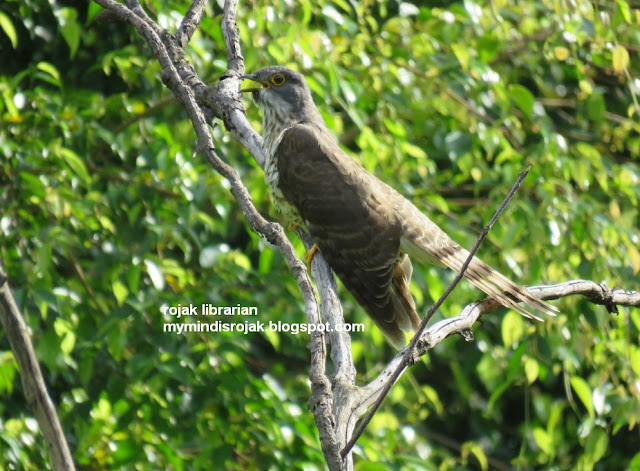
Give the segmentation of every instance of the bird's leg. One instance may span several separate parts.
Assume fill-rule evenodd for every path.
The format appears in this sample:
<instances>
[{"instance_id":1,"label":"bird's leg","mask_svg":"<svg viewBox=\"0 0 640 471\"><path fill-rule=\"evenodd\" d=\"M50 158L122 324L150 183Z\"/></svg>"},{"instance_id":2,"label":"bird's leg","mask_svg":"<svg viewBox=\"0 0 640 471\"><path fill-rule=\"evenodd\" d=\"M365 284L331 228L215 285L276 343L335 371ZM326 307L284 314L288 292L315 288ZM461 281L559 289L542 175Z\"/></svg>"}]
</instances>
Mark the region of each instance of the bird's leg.
<instances>
[{"instance_id":1,"label":"bird's leg","mask_svg":"<svg viewBox=\"0 0 640 471\"><path fill-rule=\"evenodd\" d=\"M309 250L306 255L305 258L308 270L310 271L311 269L311 263L315 253L319 251L319 247L315 242L314 245Z\"/></svg>"},{"instance_id":2,"label":"bird's leg","mask_svg":"<svg viewBox=\"0 0 640 471\"><path fill-rule=\"evenodd\" d=\"M319 248L315 242L314 245L308 251L305 257L306 262L308 271L312 270L311 269L311 264L313 257L318 250L319 252ZM294 223L290 223L288 227L288 230L294 231L298 229L298 225Z\"/></svg>"}]
</instances>

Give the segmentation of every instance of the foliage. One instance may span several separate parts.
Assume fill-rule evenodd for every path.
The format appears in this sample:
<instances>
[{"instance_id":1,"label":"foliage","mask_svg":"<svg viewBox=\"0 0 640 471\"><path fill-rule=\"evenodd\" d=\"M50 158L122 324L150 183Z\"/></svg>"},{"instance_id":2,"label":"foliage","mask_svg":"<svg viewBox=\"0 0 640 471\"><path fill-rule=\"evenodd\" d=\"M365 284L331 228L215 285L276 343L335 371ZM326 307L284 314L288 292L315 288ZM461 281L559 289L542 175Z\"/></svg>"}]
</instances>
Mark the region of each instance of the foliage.
<instances>
[{"instance_id":1,"label":"foliage","mask_svg":"<svg viewBox=\"0 0 640 471\"><path fill-rule=\"evenodd\" d=\"M89 469L235 469L322 469L322 456L307 402L308 338L289 334L192 333L179 335L162 332L165 322L189 322L163 316L160 307L208 303L218 306L257 306L260 321L304 322L299 295L280 255L249 230L222 179L193 153L195 138L185 115L160 84L158 67L140 38L124 24L95 22L99 7L32 0L0 4L0 257L31 330L42 366L78 463ZM523 284L558 282L578 277L639 290L640 240L639 11L627 2L550 1L436 2L436 6L386 1L244 1L238 15L248 72L276 62L303 71L328 124L364 166L411 198L463 245L469 246L519 172L531 164L531 174L481 250L481 257ZM510 312L486 317L475 331L475 343L449 338L398 384L356 449L356 469L531 469L639 469L640 371L640 310L622 308L616 317L578 297L556 302L563 315L536 326ZM43 469L48 466L45 447L24 397L6 336L0 332L0 468ZM220 3L212 2L189 50L200 76L213 83L225 68ZM347 293L342 293L347 320L366 323L366 332L352 336L361 382L373 377L393 353ZM219 153L240 171L259 210L275 219L261 171L245 151L219 127L214 129ZM411 288L423 312L453 275L433 267L417 268ZM175 28L188 3L154 0L145 5L170 31ZM479 293L463 284L441 310L450 317ZM249 116L259 130L259 112L247 101Z\"/></svg>"}]
</instances>

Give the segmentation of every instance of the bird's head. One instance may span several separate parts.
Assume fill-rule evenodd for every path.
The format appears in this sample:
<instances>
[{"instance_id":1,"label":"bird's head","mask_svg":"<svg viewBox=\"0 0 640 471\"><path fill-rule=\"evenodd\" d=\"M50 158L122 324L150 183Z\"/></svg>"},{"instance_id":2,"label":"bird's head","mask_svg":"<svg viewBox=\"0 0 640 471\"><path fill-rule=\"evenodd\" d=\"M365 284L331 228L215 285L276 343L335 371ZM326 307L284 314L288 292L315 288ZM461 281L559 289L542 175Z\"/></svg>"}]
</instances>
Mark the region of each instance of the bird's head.
<instances>
[{"instance_id":1,"label":"bird's head","mask_svg":"<svg viewBox=\"0 0 640 471\"><path fill-rule=\"evenodd\" d=\"M241 89L241 92L251 92L256 103L266 113L271 112L281 119L286 117L288 121L303 122L311 120L321 119L303 75L285 67L279 66L271 66L260 69L255 73L242 76L242 78L256 82L260 86Z\"/></svg>"}]
</instances>

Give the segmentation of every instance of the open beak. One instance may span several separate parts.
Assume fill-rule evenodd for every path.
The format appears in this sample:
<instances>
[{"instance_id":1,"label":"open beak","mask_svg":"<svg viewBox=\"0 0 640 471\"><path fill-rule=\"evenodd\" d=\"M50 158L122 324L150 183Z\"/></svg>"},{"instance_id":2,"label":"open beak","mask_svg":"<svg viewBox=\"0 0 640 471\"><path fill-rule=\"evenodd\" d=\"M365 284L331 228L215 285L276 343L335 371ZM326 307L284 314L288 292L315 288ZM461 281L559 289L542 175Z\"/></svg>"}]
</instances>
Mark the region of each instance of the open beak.
<instances>
[{"instance_id":1,"label":"open beak","mask_svg":"<svg viewBox=\"0 0 640 471\"><path fill-rule=\"evenodd\" d=\"M254 74L248 74L240 77L242 79L248 79L260 84L261 84L261 87L244 88L239 90L242 93L259 91L261 90L270 88L270 84L267 82L265 82L258 80Z\"/></svg>"}]
</instances>

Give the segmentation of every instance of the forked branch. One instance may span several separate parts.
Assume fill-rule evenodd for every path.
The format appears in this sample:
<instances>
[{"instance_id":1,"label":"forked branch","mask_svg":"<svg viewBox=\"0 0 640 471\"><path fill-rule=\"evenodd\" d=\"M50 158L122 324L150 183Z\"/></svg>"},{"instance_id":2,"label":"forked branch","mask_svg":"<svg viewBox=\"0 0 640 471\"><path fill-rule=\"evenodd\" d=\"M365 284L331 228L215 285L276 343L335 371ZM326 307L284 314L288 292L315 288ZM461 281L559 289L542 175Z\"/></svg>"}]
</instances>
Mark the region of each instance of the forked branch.
<instances>
[{"instance_id":1,"label":"forked branch","mask_svg":"<svg viewBox=\"0 0 640 471\"><path fill-rule=\"evenodd\" d=\"M195 0L175 35L165 33L144 13L137 0L126 0L128 8L113 0L94 0L136 28L148 43L163 68L163 81L175 94L188 112L198 137L197 151L203 154L214 168L230 182L231 189L252 229L280 248L298 284L305 302L305 312L309 323L329 322L332 327L344 323L335 283L329 268L320 255L313 258L312 271L322 299L322 321L313 288L304 265L297 257L281 226L266 221L256 210L246 189L235 170L220 159L216 152L208 125L213 117L221 118L225 126L262 167L265 161L261 146L261 138L248 123L239 93L239 78L245 72L236 20L237 0L225 1L222 27L227 49L228 68L215 86L208 87L199 78L185 56L185 49L200 21L204 7L204 0ZM352 469L353 463L349 451L390 388L406 368L450 334L467 332L482 314L494 311L500 307L497 302L489 299L468 305L459 316L441 321L426 329L432 314L427 314L419 333L407 348L400 352L378 377L367 385L359 388L355 386L355 373L348 334L334 330L327 334L317 331L311 337L311 366L310 375L312 392L309 405L314 414L325 458L330 470ZM553 286L533 287L529 290L543 299L553 299L574 294L583 294L594 302L605 305L612 311L617 304L640 306L640 293L609 289L589 281L577 280ZM327 339L330 343L335 372L331 379L326 375ZM376 404L357 432L352 436L356 423L372 404ZM306 233L298 233L307 246L312 242Z\"/></svg>"}]
</instances>

